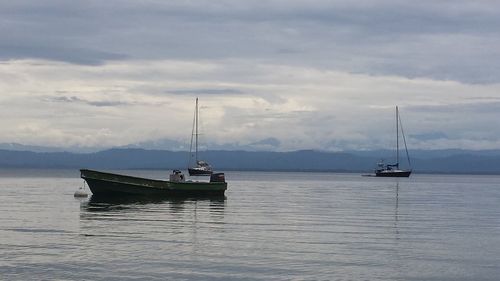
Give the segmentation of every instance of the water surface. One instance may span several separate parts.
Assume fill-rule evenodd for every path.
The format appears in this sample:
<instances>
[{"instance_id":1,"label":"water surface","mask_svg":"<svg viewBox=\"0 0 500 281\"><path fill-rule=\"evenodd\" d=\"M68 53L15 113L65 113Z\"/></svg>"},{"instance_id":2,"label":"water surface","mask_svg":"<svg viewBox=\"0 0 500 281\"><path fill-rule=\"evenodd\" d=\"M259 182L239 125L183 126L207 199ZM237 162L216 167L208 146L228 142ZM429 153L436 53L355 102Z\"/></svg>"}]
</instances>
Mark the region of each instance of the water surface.
<instances>
[{"instance_id":1,"label":"water surface","mask_svg":"<svg viewBox=\"0 0 500 281\"><path fill-rule=\"evenodd\" d=\"M498 280L500 273L500 176L415 175L408 179L362 177L358 174L226 172L229 185L226 198L221 200L139 199L115 200L75 199L72 194L83 184L77 171L41 170L2 170L0 174L0 280ZM120 171L144 177L167 178L167 171Z\"/></svg>"}]
</instances>

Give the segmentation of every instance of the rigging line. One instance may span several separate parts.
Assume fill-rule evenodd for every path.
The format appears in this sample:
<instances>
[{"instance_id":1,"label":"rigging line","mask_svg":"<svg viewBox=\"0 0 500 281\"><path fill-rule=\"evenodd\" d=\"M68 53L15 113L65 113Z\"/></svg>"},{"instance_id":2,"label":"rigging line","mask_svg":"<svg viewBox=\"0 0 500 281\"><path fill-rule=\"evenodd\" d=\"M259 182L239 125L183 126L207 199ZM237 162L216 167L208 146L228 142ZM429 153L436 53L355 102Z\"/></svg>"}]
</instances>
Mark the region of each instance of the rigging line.
<instances>
[{"instance_id":1,"label":"rigging line","mask_svg":"<svg viewBox=\"0 0 500 281\"><path fill-rule=\"evenodd\" d=\"M195 112L193 116L193 120L192 131L191 135L190 148L188 157L188 169L191 166L192 156L193 143L194 133L195 126L196 114L196 109L195 107Z\"/></svg>"},{"instance_id":2,"label":"rigging line","mask_svg":"<svg viewBox=\"0 0 500 281\"><path fill-rule=\"evenodd\" d=\"M196 126L196 134L195 136L196 140L195 145L196 151L195 158L196 156L195 162L196 160L196 164L198 164L198 122L199 118L198 101L198 96L196 99L196 110L195 114Z\"/></svg>"},{"instance_id":3,"label":"rigging line","mask_svg":"<svg viewBox=\"0 0 500 281\"><path fill-rule=\"evenodd\" d=\"M398 170L399 168L399 127L398 122L399 117L398 106L396 106L396 156L396 163Z\"/></svg>"},{"instance_id":4,"label":"rigging line","mask_svg":"<svg viewBox=\"0 0 500 281\"><path fill-rule=\"evenodd\" d=\"M405 147L405 152L406 150L407 159L411 170L412 165L411 164L411 163L407 147L405 136L403 128L403 126L400 116L398 116L401 129L402 134Z\"/></svg>"}]
</instances>

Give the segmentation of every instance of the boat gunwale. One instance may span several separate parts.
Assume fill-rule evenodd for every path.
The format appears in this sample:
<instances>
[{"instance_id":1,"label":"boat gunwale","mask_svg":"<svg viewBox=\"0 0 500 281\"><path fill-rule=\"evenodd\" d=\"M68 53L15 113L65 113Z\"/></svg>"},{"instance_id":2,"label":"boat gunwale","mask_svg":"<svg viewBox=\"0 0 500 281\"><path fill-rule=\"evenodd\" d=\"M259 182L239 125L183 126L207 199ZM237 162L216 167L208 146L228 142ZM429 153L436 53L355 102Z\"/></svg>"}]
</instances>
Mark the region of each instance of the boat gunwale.
<instances>
[{"instance_id":1,"label":"boat gunwale","mask_svg":"<svg viewBox=\"0 0 500 281\"><path fill-rule=\"evenodd\" d=\"M83 178L87 178L99 180L104 180L109 181L116 182L115 180L111 180L99 178L88 176L84 176L83 173L85 172L89 172L93 173L102 174L113 176L118 176L120 177L133 179L140 180L150 181L162 183L168 183L172 181L155 179L151 179L142 177L132 176L107 172L103 172L95 170L85 169L80 169L82 179Z\"/></svg>"},{"instance_id":2,"label":"boat gunwale","mask_svg":"<svg viewBox=\"0 0 500 281\"><path fill-rule=\"evenodd\" d=\"M107 172L103 172L94 170L86 169L80 169L81 174L81 178L108 182L113 183L122 184L126 184L134 186L148 188L152 188L160 190L171 189L175 189L175 186L190 185L208 185L212 187L223 187L225 191L227 188L227 182L211 182L191 181L177 182L164 180L152 179L141 177L132 176L113 173ZM125 180L121 180L106 178L102 178L95 176L88 176L84 173L87 172L106 175L111 177L115 177L117 176L122 178ZM135 181L142 181L155 183L159 185L153 185L145 183L139 183ZM133 181L126 181L127 178Z\"/></svg>"}]
</instances>

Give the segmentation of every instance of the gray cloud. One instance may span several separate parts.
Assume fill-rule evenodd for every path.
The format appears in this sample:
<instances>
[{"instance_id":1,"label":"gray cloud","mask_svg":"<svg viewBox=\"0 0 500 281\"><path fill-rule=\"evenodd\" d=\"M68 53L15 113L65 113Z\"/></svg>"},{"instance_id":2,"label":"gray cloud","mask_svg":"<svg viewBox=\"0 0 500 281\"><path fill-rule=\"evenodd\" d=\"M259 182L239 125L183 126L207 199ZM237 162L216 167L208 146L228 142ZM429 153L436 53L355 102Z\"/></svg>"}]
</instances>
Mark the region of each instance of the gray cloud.
<instances>
[{"instance_id":1,"label":"gray cloud","mask_svg":"<svg viewBox=\"0 0 500 281\"><path fill-rule=\"evenodd\" d=\"M411 138L422 141L432 140L445 139L449 139L449 138L445 133L441 132L425 132L427 133L416 134L412 134L408 136L411 137Z\"/></svg>"},{"instance_id":2,"label":"gray cloud","mask_svg":"<svg viewBox=\"0 0 500 281\"><path fill-rule=\"evenodd\" d=\"M150 1L147 5L133 1L80 1L74 2L41 0L37 1L13 1L0 4L0 36L10 45L0 44L1 59L39 58L79 64L99 65L108 60L139 59L257 59L280 64L288 64L378 75L390 75L464 81L471 83L500 83L500 71L496 62L500 60L500 30L500 3L488 1L413 1L380 0L376 1L223 1L202 1L190 2L168 1Z\"/></svg>"},{"instance_id":3,"label":"gray cloud","mask_svg":"<svg viewBox=\"0 0 500 281\"><path fill-rule=\"evenodd\" d=\"M278 139L271 137L269 138L263 139L259 141L251 143L250 145L257 146L261 146L265 147L270 146L268 147L278 148L281 143Z\"/></svg>"},{"instance_id":4,"label":"gray cloud","mask_svg":"<svg viewBox=\"0 0 500 281\"><path fill-rule=\"evenodd\" d=\"M98 107L117 106L130 105L137 104L135 103L128 103L120 101L93 101L80 98L76 96L58 96L54 97L45 97L43 100L47 102L69 103L80 103Z\"/></svg>"},{"instance_id":5,"label":"gray cloud","mask_svg":"<svg viewBox=\"0 0 500 281\"><path fill-rule=\"evenodd\" d=\"M52 0L24 1L1 2L0 13L0 83L4 108L0 120L6 141L18 142L80 145L141 143L162 138L182 141L189 133L194 96L203 95L204 120L210 132L207 141L216 145L227 143L254 144L283 150L312 148L327 149L389 147L393 140L393 104L401 105L405 127L414 148L454 147L467 148L495 148L500 146L498 88L500 84L500 29L500 3L488 1L403 1L389 0L367 1L294 0L244 1L216 0L178 1L74 1ZM280 142L258 143L271 137ZM128 130L123 130L123 122L128 122ZM168 126L161 125L161 120L168 120Z\"/></svg>"},{"instance_id":6,"label":"gray cloud","mask_svg":"<svg viewBox=\"0 0 500 281\"><path fill-rule=\"evenodd\" d=\"M202 99L205 144L211 147L231 143L276 150L315 149L331 150L389 148L394 142L394 103L399 102L410 148L495 148L500 146L498 119L499 102L495 99L482 99L494 96L498 89L496 85L467 85L454 82L419 79L412 80L395 77L377 77L322 71L306 68L263 65L249 69L247 61L240 64L190 63L170 61L146 62L142 61L112 62L96 67L57 63L11 61L0 65L0 85L4 107L0 120L4 133L2 141L37 145L66 146L89 146L99 145L118 146L133 143L146 143L150 140L170 139L185 143L189 137L192 119L193 95L207 90L211 93ZM265 143L258 142L271 137L280 141ZM168 95L164 91L169 88L180 93ZM238 76L228 76L237 71ZM222 82L219 77L227 77ZM128 129L122 130L125 123Z\"/></svg>"},{"instance_id":7,"label":"gray cloud","mask_svg":"<svg viewBox=\"0 0 500 281\"><path fill-rule=\"evenodd\" d=\"M189 95L229 95L242 94L243 92L239 90L235 89L225 88L215 89L217 88L208 88L204 89L176 89L168 90L165 92L170 94Z\"/></svg>"},{"instance_id":8,"label":"gray cloud","mask_svg":"<svg viewBox=\"0 0 500 281\"><path fill-rule=\"evenodd\" d=\"M71 63L87 65L100 65L109 60L119 60L127 57L124 55L111 53L87 49L59 47L55 46L51 47L35 46L20 46L4 45L0 43L0 60L22 59L31 58L45 59L50 60L63 61Z\"/></svg>"},{"instance_id":9,"label":"gray cloud","mask_svg":"<svg viewBox=\"0 0 500 281\"><path fill-rule=\"evenodd\" d=\"M458 103L438 105L429 105L409 106L406 110L418 113L423 113L436 115L446 113L461 113L463 114L480 112L483 114L498 114L500 111L500 101L495 101L491 102L480 102Z\"/></svg>"}]
</instances>

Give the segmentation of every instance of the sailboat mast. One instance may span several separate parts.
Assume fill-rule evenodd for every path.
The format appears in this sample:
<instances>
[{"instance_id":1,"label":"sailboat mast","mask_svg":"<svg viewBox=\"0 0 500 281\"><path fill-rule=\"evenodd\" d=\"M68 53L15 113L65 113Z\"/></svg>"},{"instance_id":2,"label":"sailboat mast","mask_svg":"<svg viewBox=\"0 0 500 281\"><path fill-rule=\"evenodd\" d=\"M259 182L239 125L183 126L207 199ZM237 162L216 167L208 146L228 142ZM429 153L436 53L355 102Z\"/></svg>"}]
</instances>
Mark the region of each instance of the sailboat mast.
<instances>
[{"instance_id":1,"label":"sailboat mast","mask_svg":"<svg viewBox=\"0 0 500 281\"><path fill-rule=\"evenodd\" d=\"M397 147L396 151L397 157L396 166L399 170L399 125L398 120L399 122L398 106L396 106L396 140Z\"/></svg>"},{"instance_id":2,"label":"sailboat mast","mask_svg":"<svg viewBox=\"0 0 500 281\"><path fill-rule=\"evenodd\" d=\"M195 157L196 165L198 162L198 98L196 98L195 118Z\"/></svg>"}]
</instances>

